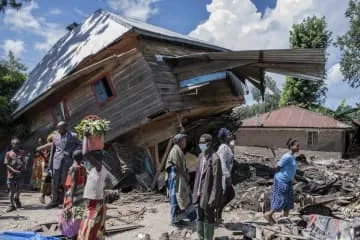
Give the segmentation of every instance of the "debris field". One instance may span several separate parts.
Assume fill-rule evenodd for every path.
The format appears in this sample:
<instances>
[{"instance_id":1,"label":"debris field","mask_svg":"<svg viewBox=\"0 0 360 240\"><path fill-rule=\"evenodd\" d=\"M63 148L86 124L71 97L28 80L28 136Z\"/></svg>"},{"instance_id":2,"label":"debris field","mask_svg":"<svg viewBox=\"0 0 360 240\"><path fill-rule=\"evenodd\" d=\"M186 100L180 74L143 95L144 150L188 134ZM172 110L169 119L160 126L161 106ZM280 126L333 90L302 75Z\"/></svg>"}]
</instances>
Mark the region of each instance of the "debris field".
<instances>
[{"instance_id":1,"label":"debris field","mask_svg":"<svg viewBox=\"0 0 360 240\"><path fill-rule=\"evenodd\" d=\"M288 218L281 217L280 213L276 215L277 224L272 226L268 225L263 218L262 214L270 209L270 201L271 187L275 171L274 167L280 154L264 149L264 154L252 154L251 148L241 151L237 148L236 160L233 170L233 182L236 195L234 199L224 210L224 224L218 226L215 233L216 239L326 239L359 239L360 233L360 179L359 175L360 167L360 159L325 159L320 156L298 155L298 169L294 183L296 207L290 214ZM197 237L194 226L190 225L181 230L170 226L170 207L165 191L157 192L149 191L140 182L134 189L107 190L107 217L106 226L109 239L159 239L163 240L182 239L196 239ZM48 235L56 235L57 229L50 224L56 224L60 209L44 210L38 200L39 194L32 192L24 193L24 208L12 213L5 213L6 203L6 196L2 190L0 206L0 231L10 230L29 230L43 232Z\"/></svg>"}]
</instances>

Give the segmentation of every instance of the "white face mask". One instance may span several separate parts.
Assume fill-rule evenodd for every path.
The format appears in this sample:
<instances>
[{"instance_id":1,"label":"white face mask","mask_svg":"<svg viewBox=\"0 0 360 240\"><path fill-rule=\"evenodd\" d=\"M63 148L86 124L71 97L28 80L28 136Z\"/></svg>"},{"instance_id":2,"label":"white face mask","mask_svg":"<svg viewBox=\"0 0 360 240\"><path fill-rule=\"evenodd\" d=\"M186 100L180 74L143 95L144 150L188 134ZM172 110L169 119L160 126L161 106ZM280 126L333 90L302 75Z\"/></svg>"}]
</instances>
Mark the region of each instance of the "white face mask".
<instances>
[{"instance_id":1,"label":"white face mask","mask_svg":"<svg viewBox=\"0 0 360 240\"><path fill-rule=\"evenodd\" d=\"M231 145L229 146L235 146L235 140L231 140L229 144Z\"/></svg>"},{"instance_id":2,"label":"white face mask","mask_svg":"<svg viewBox=\"0 0 360 240\"><path fill-rule=\"evenodd\" d=\"M205 152L207 148L207 144L199 144L199 149L200 147L201 152Z\"/></svg>"}]
</instances>

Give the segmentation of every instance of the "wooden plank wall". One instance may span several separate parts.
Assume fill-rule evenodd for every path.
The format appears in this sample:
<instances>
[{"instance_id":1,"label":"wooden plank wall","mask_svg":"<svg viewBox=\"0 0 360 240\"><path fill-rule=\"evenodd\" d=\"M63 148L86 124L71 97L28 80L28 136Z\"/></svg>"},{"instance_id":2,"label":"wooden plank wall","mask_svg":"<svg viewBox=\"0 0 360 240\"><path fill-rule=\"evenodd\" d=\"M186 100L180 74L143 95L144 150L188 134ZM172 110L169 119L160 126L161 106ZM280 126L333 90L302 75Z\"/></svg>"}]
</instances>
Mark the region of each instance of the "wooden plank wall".
<instances>
[{"instance_id":1,"label":"wooden plank wall","mask_svg":"<svg viewBox=\"0 0 360 240\"><path fill-rule=\"evenodd\" d=\"M212 81L211 83L198 89L196 94L195 90L183 94L183 100L186 106L191 106L192 108L197 107L206 106L211 104L213 106L220 105L228 103L231 104L236 103L241 104L243 100L243 97L237 97L233 96L231 89L231 83L227 78L222 80Z\"/></svg>"},{"instance_id":2,"label":"wooden plank wall","mask_svg":"<svg viewBox=\"0 0 360 240\"><path fill-rule=\"evenodd\" d=\"M172 74L171 70L165 62L157 61L155 55L179 56L208 51L208 50L198 48L175 44L170 43L153 39L146 38L142 38L140 41L140 48L146 60L150 66L153 72L154 80L167 109L170 111L174 111L181 110L184 106L181 95L179 93L179 86L176 77Z\"/></svg>"},{"instance_id":3,"label":"wooden plank wall","mask_svg":"<svg viewBox=\"0 0 360 240\"><path fill-rule=\"evenodd\" d=\"M156 55L179 56L203 52L216 51L214 50L205 49L183 45L175 44L148 38L141 38L139 46L145 58L153 72L154 80L166 107L170 112L206 106L209 104L218 104L223 105L225 102L232 106L236 101L240 105L243 101L243 97L235 98L231 91L231 84L228 80L216 81L207 86L203 87L199 89L199 94L197 95L188 96L180 94L178 80L166 63L156 59Z\"/></svg>"},{"instance_id":4,"label":"wooden plank wall","mask_svg":"<svg viewBox=\"0 0 360 240\"><path fill-rule=\"evenodd\" d=\"M72 127L79 123L84 116L91 114L97 114L111 121L111 126L112 130L106 135L106 141L112 140L123 133L136 127L140 124L150 121L147 117L162 111L164 107L153 81L152 71L139 51L135 51L133 54L118 64L115 68L111 69L106 68L95 74L82 79L76 87L71 88L67 88L67 92L63 96L66 101L70 117L69 125ZM103 106L99 106L91 88L91 83L95 80L100 78L104 73L110 73L110 79L112 82L116 95L114 99ZM39 114L31 114L34 134L39 130L36 126L42 126L49 123L51 111L54 106L50 106Z\"/></svg>"}]
</instances>

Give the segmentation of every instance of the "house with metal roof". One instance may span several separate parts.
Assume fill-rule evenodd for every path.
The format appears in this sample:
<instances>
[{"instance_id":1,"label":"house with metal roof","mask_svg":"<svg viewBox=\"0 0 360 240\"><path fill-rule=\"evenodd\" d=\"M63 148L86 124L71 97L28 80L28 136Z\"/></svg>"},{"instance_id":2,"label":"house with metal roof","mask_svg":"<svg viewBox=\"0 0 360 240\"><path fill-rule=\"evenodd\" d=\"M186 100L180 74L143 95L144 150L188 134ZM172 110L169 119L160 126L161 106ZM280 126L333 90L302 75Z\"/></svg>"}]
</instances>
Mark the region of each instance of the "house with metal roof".
<instances>
[{"instance_id":1,"label":"house with metal roof","mask_svg":"<svg viewBox=\"0 0 360 240\"><path fill-rule=\"evenodd\" d=\"M67 33L55 44L30 73L27 80L13 98L19 105L13 115L14 119L21 117L28 119L31 126L32 139L28 140L27 145L34 144L36 137L48 134L59 120L67 120L72 128L86 115L95 114L111 121L111 129L105 137L107 143L119 143L143 147L151 153L154 166L159 164L166 147L166 142L180 130L187 131L186 123L230 110L234 107L243 104L247 81L264 91L264 75L265 71L316 80L323 78L325 58L324 49L300 49L239 51L233 51L155 26L135 20L125 18L103 10L98 10L84 20L83 24L73 24ZM165 147L159 144L165 142Z\"/></svg>"},{"instance_id":2,"label":"house with metal roof","mask_svg":"<svg viewBox=\"0 0 360 240\"><path fill-rule=\"evenodd\" d=\"M237 144L243 146L257 146L277 148L286 148L286 143L289 138L296 139L299 143L301 149L306 150L316 151L337 152L344 156L350 146L353 132L352 126L327 116L322 115L297 106L292 105L285 107L250 118L243 121L237 133Z\"/></svg>"}]
</instances>

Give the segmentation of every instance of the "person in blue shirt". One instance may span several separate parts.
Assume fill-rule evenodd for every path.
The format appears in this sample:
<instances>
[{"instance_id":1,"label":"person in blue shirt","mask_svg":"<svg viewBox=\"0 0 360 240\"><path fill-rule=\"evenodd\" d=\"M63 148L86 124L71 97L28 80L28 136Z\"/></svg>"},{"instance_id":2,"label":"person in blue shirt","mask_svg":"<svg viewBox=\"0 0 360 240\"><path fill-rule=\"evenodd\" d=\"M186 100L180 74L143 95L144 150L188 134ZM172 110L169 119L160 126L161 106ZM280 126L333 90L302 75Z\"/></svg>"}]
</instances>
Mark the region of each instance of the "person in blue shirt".
<instances>
[{"instance_id":1,"label":"person in blue shirt","mask_svg":"<svg viewBox=\"0 0 360 240\"><path fill-rule=\"evenodd\" d=\"M283 211L284 218L289 216L289 210L294 209L294 193L292 184L295 176L296 172L297 165L295 155L299 150L299 146L298 141L290 138L287 142L287 146L290 151L282 156L282 157L278 162L276 168L276 173L274 177L271 195L271 209L269 212L265 213L264 217L271 225L276 223L273 217L273 213Z\"/></svg>"}]
</instances>

